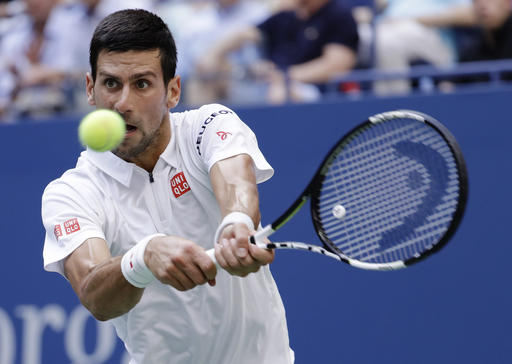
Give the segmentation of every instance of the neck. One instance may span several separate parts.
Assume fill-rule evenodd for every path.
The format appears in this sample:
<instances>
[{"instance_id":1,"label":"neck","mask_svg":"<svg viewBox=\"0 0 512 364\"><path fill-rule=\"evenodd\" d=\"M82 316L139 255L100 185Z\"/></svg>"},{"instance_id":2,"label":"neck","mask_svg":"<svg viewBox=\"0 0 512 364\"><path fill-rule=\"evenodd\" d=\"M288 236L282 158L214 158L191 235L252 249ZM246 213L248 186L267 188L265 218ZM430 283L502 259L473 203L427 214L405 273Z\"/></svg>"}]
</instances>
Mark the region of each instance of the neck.
<instances>
[{"instance_id":1,"label":"neck","mask_svg":"<svg viewBox=\"0 0 512 364\"><path fill-rule=\"evenodd\" d=\"M307 6L303 6L298 8L297 12L300 18L307 19L311 17L313 15L319 10L326 4L330 1L329 0L325 0L323 1L319 1L313 4Z\"/></svg>"}]
</instances>

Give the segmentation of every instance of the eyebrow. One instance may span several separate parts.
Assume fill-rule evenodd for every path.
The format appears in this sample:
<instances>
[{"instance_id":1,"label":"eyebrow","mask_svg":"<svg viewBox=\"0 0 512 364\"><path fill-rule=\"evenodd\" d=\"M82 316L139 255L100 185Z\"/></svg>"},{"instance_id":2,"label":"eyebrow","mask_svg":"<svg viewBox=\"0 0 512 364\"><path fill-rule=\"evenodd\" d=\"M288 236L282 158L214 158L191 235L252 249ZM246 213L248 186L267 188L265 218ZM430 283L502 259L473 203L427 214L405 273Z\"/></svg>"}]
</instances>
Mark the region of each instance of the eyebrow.
<instances>
[{"instance_id":1,"label":"eyebrow","mask_svg":"<svg viewBox=\"0 0 512 364\"><path fill-rule=\"evenodd\" d=\"M145 71L147 72L142 72L134 74L129 77L130 80L136 80L141 78L150 77L156 78L157 76L154 72L150 71Z\"/></svg>"},{"instance_id":2,"label":"eyebrow","mask_svg":"<svg viewBox=\"0 0 512 364\"><path fill-rule=\"evenodd\" d=\"M129 80L131 81L146 77L151 77L156 78L157 76L154 72L150 71L144 71L146 72L141 72L130 75ZM102 77L116 79L117 81L120 77L116 76L104 71L100 71L99 70L98 75Z\"/></svg>"}]
</instances>

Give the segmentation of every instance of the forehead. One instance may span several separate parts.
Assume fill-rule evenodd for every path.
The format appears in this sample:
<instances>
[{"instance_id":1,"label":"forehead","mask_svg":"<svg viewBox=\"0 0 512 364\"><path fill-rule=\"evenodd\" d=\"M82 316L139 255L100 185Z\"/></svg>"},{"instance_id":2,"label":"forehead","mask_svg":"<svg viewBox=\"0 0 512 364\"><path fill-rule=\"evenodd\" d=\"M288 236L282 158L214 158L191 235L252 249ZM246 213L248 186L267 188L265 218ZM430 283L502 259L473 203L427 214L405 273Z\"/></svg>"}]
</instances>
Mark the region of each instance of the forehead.
<instances>
[{"instance_id":1,"label":"forehead","mask_svg":"<svg viewBox=\"0 0 512 364\"><path fill-rule=\"evenodd\" d=\"M151 72L160 77L162 77L162 72L160 60L160 51L156 48L155 50L133 51L134 50L119 52L115 51L111 52L103 50L99 53L97 61L97 74L104 73L121 77L139 73Z\"/></svg>"}]
</instances>

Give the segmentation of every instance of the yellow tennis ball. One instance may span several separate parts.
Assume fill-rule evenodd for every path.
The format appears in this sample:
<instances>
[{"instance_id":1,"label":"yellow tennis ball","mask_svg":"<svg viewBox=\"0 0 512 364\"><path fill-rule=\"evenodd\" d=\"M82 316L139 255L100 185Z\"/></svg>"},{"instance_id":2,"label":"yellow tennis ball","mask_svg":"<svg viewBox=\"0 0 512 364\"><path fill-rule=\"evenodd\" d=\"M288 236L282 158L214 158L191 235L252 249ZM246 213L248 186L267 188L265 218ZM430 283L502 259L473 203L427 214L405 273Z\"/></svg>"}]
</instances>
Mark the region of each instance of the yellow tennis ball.
<instances>
[{"instance_id":1,"label":"yellow tennis ball","mask_svg":"<svg viewBox=\"0 0 512 364\"><path fill-rule=\"evenodd\" d=\"M96 151L103 152L115 149L123 140L125 136L126 128L125 123L121 115L114 111L106 109L98 109L86 115L81 122L78 130L79 138L82 144Z\"/></svg>"}]
</instances>

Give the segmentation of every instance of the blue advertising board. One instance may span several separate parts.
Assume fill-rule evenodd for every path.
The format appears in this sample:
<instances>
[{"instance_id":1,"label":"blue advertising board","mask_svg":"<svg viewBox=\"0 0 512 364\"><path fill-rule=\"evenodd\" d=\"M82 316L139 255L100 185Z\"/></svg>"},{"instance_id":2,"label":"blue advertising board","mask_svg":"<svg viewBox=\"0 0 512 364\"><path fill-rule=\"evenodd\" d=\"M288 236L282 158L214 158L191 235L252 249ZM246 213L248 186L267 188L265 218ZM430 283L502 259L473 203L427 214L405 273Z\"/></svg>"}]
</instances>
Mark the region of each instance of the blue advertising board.
<instances>
[{"instance_id":1,"label":"blue advertising board","mask_svg":"<svg viewBox=\"0 0 512 364\"><path fill-rule=\"evenodd\" d=\"M372 272L359 270L323 257L301 252L279 251L271 267L285 303L292 347L296 351L296 364L437 363L503 363L512 361L512 295L508 280L512 271L508 259L512 254L511 238L507 227L511 220L512 150L512 124L509 119L511 92L490 92L350 101L276 107L236 108L239 115L256 133L261 148L276 172L273 178L260 186L260 193L263 223L269 223L281 213L301 192L329 148L340 136L372 114L395 109L412 109L430 114L445 124L457 138L466 158L470 183L470 192L466 215L452 241L442 250L427 260L404 270L392 272ZM0 295L0 364L79 363L127 363L128 359L110 324L96 322L81 305L66 280L56 274L43 272L41 255L44 235L40 217L41 195L46 184L73 166L81 149L76 132L79 116L38 123L26 123L0 127L0 230L2 238L0 273L2 288ZM276 241L284 239L318 243L307 211L303 211L272 237Z\"/></svg>"}]
</instances>

